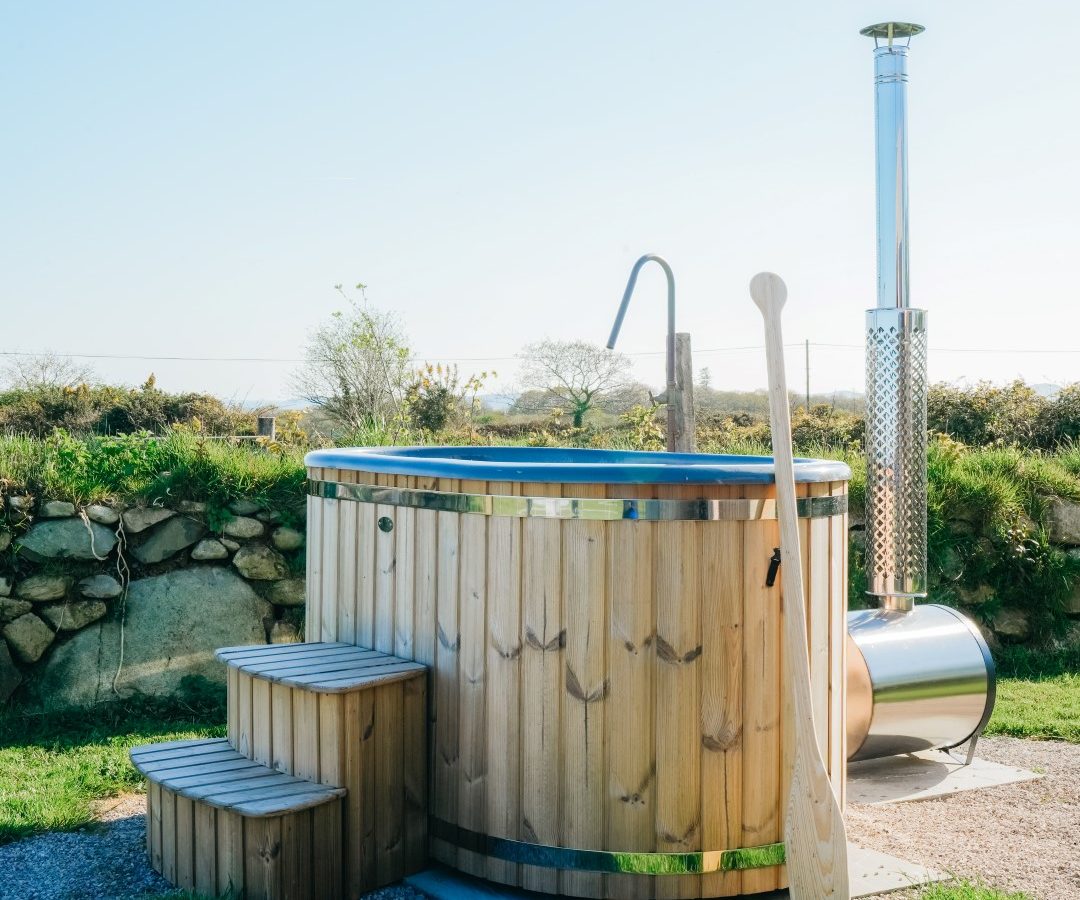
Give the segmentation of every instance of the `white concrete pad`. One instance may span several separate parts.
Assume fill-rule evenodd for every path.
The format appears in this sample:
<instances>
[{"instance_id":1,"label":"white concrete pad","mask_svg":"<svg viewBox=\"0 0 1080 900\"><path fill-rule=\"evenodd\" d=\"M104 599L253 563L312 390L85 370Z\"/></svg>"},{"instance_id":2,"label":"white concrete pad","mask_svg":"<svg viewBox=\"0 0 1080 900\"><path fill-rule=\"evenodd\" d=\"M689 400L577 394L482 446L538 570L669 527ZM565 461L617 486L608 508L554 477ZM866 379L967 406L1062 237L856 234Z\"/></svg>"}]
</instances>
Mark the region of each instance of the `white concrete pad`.
<instances>
[{"instance_id":1,"label":"white concrete pad","mask_svg":"<svg viewBox=\"0 0 1080 900\"><path fill-rule=\"evenodd\" d=\"M945 880L946 876L920 865L908 862L889 855L849 844L849 861L851 896L855 898L894 891L915 885ZM405 879L405 883L433 900L535 900L548 895L539 894L484 881L441 866L434 866ZM785 890L753 895L756 900L787 900L789 893Z\"/></svg>"},{"instance_id":2,"label":"white concrete pad","mask_svg":"<svg viewBox=\"0 0 1080 900\"><path fill-rule=\"evenodd\" d=\"M948 876L924 866L906 861L887 854L849 844L849 877L852 898L864 897L933 882L944 881ZM779 896L787 897L786 891Z\"/></svg>"},{"instance_id":3,"label":"white concrete pad","mask_svg":"<svg viewBox=\"0 0 1080 900\"><path fill-rule=\"evenodd\" d=\"M850 803L873 805L921 800L949 795L954 793L1041 778L1037 773L976 758L969 767L941 751L924 751L918 753L850 763L848 768L847 798Z\"/></svg>"}]
</instances>

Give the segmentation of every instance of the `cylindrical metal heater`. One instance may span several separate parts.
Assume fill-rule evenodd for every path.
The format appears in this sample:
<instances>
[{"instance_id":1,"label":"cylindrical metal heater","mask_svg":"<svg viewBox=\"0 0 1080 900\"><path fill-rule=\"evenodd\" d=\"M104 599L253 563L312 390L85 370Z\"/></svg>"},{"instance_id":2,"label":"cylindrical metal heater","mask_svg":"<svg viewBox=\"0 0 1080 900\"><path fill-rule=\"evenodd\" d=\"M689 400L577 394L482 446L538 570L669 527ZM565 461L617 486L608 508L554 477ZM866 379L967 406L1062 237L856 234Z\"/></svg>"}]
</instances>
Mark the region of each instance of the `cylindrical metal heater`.
<instances>
[{"instance_id":1,"label":"cylindrical metal heater","mask_svg":"<svg viewBox=\"0 0 1080 900\"><path fill-rule=\"evenodd\" d=\"M992 711L995 697L995 667L988 647L977 626L953 608L927 603L908 613L885 610L866 610L849 613L847 732L848 757L851 761L925 750L958 746L981 733Z\"/></svg>"},{"instance_id":2,"label":"cylindrical metal heater","mask_svg":"<svg viewBox=\"0 0 1080 900\"><path fill-rule=\"evenodd\" d=\"M861 30L875 39L876 188L877 205L877 306L866 313L866 484L865 505L867 593L878 598L880 609L849 613L847 733L849 759L860 760L919 750L953 747L970 740L969 755L993 708L995 695L994 663L978 627L955 609L932 604L914 608L915 599L927 596L927 312L909 307L909 288L906 95L908 42L925 29L911 23L884 23Z\"/></svg>"}]
</instances>

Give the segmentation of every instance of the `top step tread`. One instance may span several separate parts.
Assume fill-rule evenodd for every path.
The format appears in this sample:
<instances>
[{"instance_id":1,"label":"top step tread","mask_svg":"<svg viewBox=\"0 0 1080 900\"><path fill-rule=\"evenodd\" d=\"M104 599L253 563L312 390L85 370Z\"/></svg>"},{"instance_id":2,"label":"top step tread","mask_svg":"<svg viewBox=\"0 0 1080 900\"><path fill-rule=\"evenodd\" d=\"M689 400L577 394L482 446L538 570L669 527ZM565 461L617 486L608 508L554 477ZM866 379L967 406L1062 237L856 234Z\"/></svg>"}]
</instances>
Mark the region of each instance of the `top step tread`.
<instances>
[{"instance_id":1,"label":"top step tread","mask_svg":"<svg viewBox=\"0 0 1080 900\"><path fill-rule=\"evenodd\" d=\"M186 742L179 748L176 742L163 745L150 744L133 747L128 753L135 768L150 781L173 793L217 808L229 810L246 817L265 817L294 812L331 802L345 796L347 789L313 783L256 763L230 748L224 739L207 739L199 742ZM201 754L183 753L205 747L207 752Z\"/></svg>"},{"instance_id":2,"label":"top step tread","mask_svg":"<svg viewBox=\"0 0 1080 900\"><path fill-rule=\"evenodd\" d=\"M423 664L359 646L337 642L313 642L309 643L229 647L218 649L215 654L218 660L250 677L318 693L344 693L417 677L428 669Z\"/></svg>"}]
</instances>

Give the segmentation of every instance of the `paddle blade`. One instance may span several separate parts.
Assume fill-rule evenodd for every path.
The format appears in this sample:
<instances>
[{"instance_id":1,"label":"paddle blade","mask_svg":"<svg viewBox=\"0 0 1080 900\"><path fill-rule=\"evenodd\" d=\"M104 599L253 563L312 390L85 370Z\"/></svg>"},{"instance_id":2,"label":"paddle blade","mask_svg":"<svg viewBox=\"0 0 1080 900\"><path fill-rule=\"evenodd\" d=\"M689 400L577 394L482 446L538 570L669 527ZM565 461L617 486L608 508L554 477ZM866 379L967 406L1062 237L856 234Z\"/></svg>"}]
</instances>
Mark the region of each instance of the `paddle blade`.
<instances>
[{"instance_id":1,"label":"paddle blade","mask_svg":"<svg viewBox=\"0 0 1080 900\"><path fill-rule=\"evenodd\" d=\"M817 751L813 735L797 735L795 740L802 743L796 752L784 829L789 889L792 900L850 900L846 831L842 814Z\"/></svg>"},{"instance_id":2,"label":"paddle blade","mask_svg":"<svg viewBox=\"0 0 1080 900\"><path fill-rule=\"evenodd\" d=\"M750 283L750 293L753 300L764 316L778 318L787 298L787 289L785 283L778 275L768 272L762 272L754 276Z\"/></svg>"}]
</instances>

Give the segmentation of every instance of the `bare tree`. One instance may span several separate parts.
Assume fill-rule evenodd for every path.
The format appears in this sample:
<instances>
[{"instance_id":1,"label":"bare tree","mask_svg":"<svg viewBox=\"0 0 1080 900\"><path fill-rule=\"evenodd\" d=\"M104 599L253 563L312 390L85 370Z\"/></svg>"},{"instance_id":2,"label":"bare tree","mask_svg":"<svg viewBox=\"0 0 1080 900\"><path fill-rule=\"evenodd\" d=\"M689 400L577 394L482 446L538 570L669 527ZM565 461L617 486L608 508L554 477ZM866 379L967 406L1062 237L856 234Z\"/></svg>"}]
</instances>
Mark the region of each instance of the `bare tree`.
<instances>
[{"instance_id":1,"label":"bare tree","mask_svg":"<svg viewBox=\"0 0 1080 900\"><path fill-rule=\"evenodd\" d=\"M10 388L20 390L30 390L46 388L74 388L81 384L88 384L96 379L96 374L91 366L77 362L71 357L58 354L52 351L44 351L43 353L12 356L2 372L2 380Z\"/></svg>"},{"instance_id":2,"label":"bare tree","mask_svg":"<svg viewBox=\"0 0 1080 900\"><path fill-rule=\"evenodd\" d=\"M339 285L334 286L350 304L347 310L338 312L311 333L307 346L305 363L294 375L294 385L300 396L323 409L330 418L341 424L354 428L384 425L398 418L411 375L407 337L394 314L381 311L367 303L364 284L357 284L360 299L352 297Z\"/></svg>"},{"instance_id":3,"label":"bare tree","mask_svg":"<svg viewBox=\"0 0 1080 900\"><path fill-rule=\"evenodd\" d=\"M626 387L630 381L630 360L625 356L582 341L552 341L548 340L527 345L522 352L521 379L524 387L542 392L551 402L565 405L572 414L574 427L581 427L585 415L607 396Z\"/></svg>"}]
</instances>

